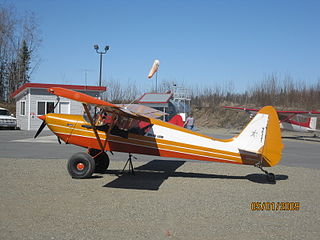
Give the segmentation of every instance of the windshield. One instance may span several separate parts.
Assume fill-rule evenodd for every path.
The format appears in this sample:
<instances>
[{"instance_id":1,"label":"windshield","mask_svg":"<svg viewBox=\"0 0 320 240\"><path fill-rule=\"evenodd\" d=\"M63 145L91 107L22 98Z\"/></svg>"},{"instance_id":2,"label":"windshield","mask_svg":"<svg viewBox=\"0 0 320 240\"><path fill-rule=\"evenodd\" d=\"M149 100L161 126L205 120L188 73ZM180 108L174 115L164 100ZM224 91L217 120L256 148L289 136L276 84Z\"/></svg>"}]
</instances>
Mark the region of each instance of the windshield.
<instances>
[{"instance_id":1,"label":"windshield","mask_svg":"<svg viewBox=\"0 0 320 240\"><path fill-rule=\"evenodd\" d=\"M10 116L10 115L9 111L4 109L0 109L0 115L6 116Z\"/></svg>"}]
</instances>

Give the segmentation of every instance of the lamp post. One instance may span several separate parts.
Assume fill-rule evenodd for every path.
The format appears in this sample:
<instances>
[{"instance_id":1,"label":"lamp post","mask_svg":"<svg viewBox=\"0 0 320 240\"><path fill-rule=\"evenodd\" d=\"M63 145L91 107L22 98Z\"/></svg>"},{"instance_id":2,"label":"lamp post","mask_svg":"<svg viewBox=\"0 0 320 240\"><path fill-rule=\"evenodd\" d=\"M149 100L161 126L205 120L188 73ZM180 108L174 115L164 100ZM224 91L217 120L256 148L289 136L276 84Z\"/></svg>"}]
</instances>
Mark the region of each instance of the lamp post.
<instances>
[{"instance_id":1,"label":"lamp post","mask_svg":"<svg viewBox=\"0 0 320 240\"><path fill-rule=\"evenodd\" d=\"M99 47L96 43L94 46L94 48L99 55L100 53L100 67L99 82L99 86L101 86L102 72L102 56L104 53L105 55L108 50L109 50L109 46L107 45L105 46L104 51L99 51Z\"/></svg>"}]
</instances>

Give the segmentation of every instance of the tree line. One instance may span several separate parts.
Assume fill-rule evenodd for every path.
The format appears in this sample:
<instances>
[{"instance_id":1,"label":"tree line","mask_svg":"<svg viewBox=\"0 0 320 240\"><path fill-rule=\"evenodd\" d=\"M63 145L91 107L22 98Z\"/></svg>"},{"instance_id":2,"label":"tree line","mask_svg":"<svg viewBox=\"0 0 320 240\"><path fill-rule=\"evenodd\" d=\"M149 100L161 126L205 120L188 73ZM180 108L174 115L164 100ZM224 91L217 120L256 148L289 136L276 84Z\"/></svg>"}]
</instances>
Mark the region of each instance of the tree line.
<instances>
[{"instance_id":1,"label":"tree line","mask_svg":"<svg viewBox=\"0 0 320 240\"><path fill-rule=\"evenodd\" d=\"M25 15L21 17L18 16L14 7L0 4L0 101L9 102L11 101L10 95L17 89L25 83L30 82L30 76L35 66L34 62L36 62L36 50L38 49L40 41L35 16L31 13L25 13Z\"/></svg>"},{"instance_id":2,"label":"tree line","mask_svg":"<svg viewBox=\"0 0 320 240\"><path fill-rule=\"evenodd\" d=\"M275 74L271 74L262 80L254 84L243 93L236 93L231 86L221 87L217 87L201 89L195 89L192 93L191 102L193 114L200 120L200 125L211 127L242 127L244 123L248 121L248 117L242 112L238 112L224 109L223 106L235 106L251 108L260 108L267 105L275 106L279 110L303 110L308 111L315 110L320 111L320 78L314 84L307 84L306 82L294 80L291 76L288 76L281 78Z\"/></svg>"},{"instance_id":3,"label":"tree line","mask_svg":"<svg viewBox=\"0 0 320 240\"><path fill-rule=\"evenodd\" d=\"M304 109L308 110L317 109L319 110L320 106L320 78L313 84L308 84L302 81L295 81L292 77L287 76L282 79L275 74L271 74L261 81L254 84L243 93L236 93L232 87L217 87L192 90L192 103L195 108L207 107L214 108L220 105L226 104L233 105L238 105L260 107L270 105L283 109Z\"/></svg>"},{"instance_id":4,"label":"tree line","mask_svg":"<svg viewBox=\"0 0 320 240\"><path fill-rule=\"evenodd\" d=\"M320 77L316 83L310 84L302 81L298 81L289 75L282 78L275 74L270 74L260 81L255 83L244 92L238 93L234 90L234 86L233 82L229 82L223 86L215 85L211 87L201 88L183 86L189 90L191 101L191 110L196 119L198 126L215 127L219 127L242 128L245 123L248 122L248 116L243 112L227 110L222 106L237 106L250 108L260 108L267 105L275 106L279 110L315 110L320 111ZM114 103L129 103L140 97L143 93L137 85L128 83L126 84L120 84L118 81L112 80L108 82L108 96L107 100ZM159 92L163 92L174 89L175 84L171 81L166 81L158 87ZM153 88L149 92L155 92Z\"/></svg>"},{"instance_id":5,"label":"tree line","mask_svg":"<svg viewBox=\"0 0 320 240\"><path fill-rule=\"evenodd\" d=\"M189 89L189 96L190 94L192 108L197 109L202 108L206 108L212 111L224 105L253 107L257 107L257 108L269 105L275 106L282 109L320 110L320 77L316 83L310 84L302 81L298 81L289 75L281 78L275 74L271 74L249 87L245 92L239 93L235 92L233 82L228 82L225 86L214 85L210 87L202 88L183 86L184 88ZM119 103L124 103L133 101L144 93L137 85L132 83L120 84L120 82L113 79L108 82L108 101ZM163 81L158 89L159 92L165 92L172 89L174 92L175 83L171 81ZM150 92L155 92L155 89L151 89Z\"/></svg>"}]
</instances>

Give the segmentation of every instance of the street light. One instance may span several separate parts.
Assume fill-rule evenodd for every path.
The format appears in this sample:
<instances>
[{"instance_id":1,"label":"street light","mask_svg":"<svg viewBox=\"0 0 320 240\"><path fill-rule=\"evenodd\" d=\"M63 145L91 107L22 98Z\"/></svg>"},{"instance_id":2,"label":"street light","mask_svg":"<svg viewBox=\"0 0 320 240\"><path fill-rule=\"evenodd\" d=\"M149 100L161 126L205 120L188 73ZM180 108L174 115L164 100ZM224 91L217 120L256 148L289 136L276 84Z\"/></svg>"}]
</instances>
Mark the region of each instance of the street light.
<instances>
[{"instance_id":1,"label":"street light","mask_svg":"<svg viewBox=\"0 0 320 240\"><path fill-rule=\"evenodd\" d=\"M94 46L94 48L99 55L100 53L100 69L99 82L99 86L101 86L102 70L102 56L104 53L105 55L108 50L109 50L109 46L107 45L105 46L104 51L99 51L99 47L96 43Z\"/></svg>"}]
</instances>

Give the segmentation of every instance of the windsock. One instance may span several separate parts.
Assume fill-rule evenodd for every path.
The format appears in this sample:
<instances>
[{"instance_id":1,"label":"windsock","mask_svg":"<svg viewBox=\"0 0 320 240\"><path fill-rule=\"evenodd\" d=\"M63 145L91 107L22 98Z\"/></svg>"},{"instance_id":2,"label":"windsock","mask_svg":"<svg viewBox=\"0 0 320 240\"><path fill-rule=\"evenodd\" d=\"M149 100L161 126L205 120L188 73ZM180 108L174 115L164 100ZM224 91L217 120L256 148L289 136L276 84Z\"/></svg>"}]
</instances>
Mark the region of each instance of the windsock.
<instances>
[{"instance_id":1,"label":"windsock","mask_svg":"<svg viewBox=\"0 0 320 240\"><path fill-rule=\"evenodd\" d=\"M151 69L150 70L148 77L148 78L152 78L155 72L157 72L158 68L159 68L159 64L160 64L159 60L155 60L153 64Z\"/></svg>"}]
</instances>

